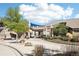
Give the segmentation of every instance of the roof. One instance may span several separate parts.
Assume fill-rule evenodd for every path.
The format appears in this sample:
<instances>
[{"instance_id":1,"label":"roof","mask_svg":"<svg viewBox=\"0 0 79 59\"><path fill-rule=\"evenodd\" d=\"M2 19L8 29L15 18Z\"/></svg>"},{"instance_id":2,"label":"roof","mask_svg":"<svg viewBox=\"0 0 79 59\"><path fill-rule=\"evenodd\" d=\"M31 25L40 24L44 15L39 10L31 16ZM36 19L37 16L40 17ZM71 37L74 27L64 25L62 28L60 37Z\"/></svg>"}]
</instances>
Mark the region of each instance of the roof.
<instances>
[{"instance_id":1,"label":"roof","mask_svg":"<svg viewBox=\"0 0 79 59\"><path fill-rule=\"evenodd\" d=\"M65 21L68 23L66 25L72 28L79 28L79 19L75 19L73 20L69 20Z\"/></svg>"},{"instance_id":2,"label":"roof","mask_svg":"<svg viewBox=\"0 0 79 59\"><path fill-rule=\"evenodd\" d=\"M66 25L72 28L79 28L79 19L64 19L66 20L62 20L50 21L52 22L48 24L50 27L51 23L53 25L57 24L61 22L67 22L67 24Z\"/></svg>"},{"instance_id":3,"label":"roof","mask_svg":"<svg viewBox=\"0 0 79 59\"><path fill-rule=\"evenodd\" d=\"M72 28L79 28L79 19L69 19L65 20L58 20L57 22L57 20L51 23L46 25L48 27L50 27L51 25L59 24L57 23L63 22L67 22L67 24L66 25ZM45 28L45 26L34 26L34 29L32 26L32 29L36 30L40 30ZM52 27L53 27L54 26L52 26Z\"/></svg>"},{"instance_id":4,"label":"roof","mask_svg":"<svg viewBox=\"0 0 79 59\"><path fill-rule=\"evenodd\" d=\"M40 26L36 26L38 27L31 27L32 30L41 31L46 27L42 26L44 27Z\"/></svg>"}]
</instances>

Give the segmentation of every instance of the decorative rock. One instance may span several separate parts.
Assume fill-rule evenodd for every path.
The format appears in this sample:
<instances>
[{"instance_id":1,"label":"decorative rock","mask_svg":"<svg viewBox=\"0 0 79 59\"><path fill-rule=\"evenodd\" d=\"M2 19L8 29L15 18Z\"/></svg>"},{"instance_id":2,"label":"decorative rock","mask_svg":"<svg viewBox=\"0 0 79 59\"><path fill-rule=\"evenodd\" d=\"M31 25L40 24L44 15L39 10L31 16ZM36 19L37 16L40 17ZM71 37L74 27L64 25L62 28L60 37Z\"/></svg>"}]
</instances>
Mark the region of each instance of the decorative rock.
<instances>
[{"instance_id":1,"label":"decorative rock","mask_svg":"<svg viewBox=\"0 0 79 59\"><path fill-rule=\"evenodd\" d=\"M23 44L25 45L23 46L32 46L31 42L27 42Z\"/></svg>"}]
</instances>

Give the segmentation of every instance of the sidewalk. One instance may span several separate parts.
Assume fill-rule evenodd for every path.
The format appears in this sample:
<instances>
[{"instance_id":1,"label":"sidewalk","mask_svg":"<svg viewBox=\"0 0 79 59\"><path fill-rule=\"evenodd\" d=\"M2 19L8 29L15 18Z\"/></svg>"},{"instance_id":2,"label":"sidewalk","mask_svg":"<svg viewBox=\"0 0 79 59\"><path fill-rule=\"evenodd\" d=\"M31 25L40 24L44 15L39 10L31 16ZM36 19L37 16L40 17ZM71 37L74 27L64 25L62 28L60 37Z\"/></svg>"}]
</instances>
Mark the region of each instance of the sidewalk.
<instances>
[{"instance_id":1,"label":"sidewalk","mask_svg":"<svg viewBox=\"0 0 79 59\"><path fill-rule=\"evenodd\" d=\"M0 41L1 44L8 45L13 47L20 51L23 55L30 54L31 54L33 49L34 49L34 46L24 46L24 44L16 43L12 43L10 42L15 42L15 40L3 40L5 41Z\"/></svg>"},{"instance_id":2,"label":"sidewalk","mask_svg":"<svg viewBox=\"0 0 79 59\"><path fill-rule=\"evenodd\" d=\"M18 51L10 47L3 45L0 44L0 56L20 56L22 55L18 52L16 52Z\"/></svg>"},{"instance_id":3,"label":"sidewalk","mask_svg":"<svg viewBox=\"0 0 79 59\"><path fill-rule=\"evenodd\" d=\"M0 43L11 46L19 50L23 55L30 54L33 52L35 45L43 45L44 47L44 48L48 49L62 51L60 52L66 51L77 50L75 51L79 50L79 46L74 46L63 44L56 43L50 42L37 38L31 38L25 41L27 42L31 42L32 46L24 46L24 44L16 43L11 43L17 41L15 40L5 40L2 42L1 40Z\"/></svg>"}]
</instances>

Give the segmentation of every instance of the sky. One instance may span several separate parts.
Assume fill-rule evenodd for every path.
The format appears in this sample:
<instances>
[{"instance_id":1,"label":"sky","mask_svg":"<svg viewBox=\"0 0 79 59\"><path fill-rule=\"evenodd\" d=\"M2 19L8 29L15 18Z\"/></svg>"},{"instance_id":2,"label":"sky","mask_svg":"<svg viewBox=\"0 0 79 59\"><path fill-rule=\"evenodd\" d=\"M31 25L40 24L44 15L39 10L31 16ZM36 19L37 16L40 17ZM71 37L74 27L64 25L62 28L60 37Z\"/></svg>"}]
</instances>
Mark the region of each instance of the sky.
<instances>
[{"instance_id":1,"label":"sky","mask_svg":"<svg viewBox=\"0 0 79 59\"><path fill-rule=\"evenodd\" d=\"M0 3L0 17L2 17L6 16L7 9L11 7L16 8L14 7L18 7L19 8L19 12L23 17L29 21L34 24L40 25L44 25L51 22L52 21L56 20L60 20L64 19L62 20L66 19L79 18L79 4L77 3Z\"/></svg>"}]
</instances>

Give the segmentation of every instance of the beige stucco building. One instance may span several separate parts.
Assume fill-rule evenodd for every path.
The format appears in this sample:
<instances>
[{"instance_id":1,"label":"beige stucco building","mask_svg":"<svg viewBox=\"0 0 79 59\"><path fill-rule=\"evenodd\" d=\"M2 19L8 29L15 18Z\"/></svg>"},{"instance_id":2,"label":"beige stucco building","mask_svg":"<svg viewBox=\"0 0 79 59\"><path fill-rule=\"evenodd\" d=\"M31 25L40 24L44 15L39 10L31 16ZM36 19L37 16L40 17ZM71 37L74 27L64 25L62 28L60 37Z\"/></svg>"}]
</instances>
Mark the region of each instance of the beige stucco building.
<instances>
[{"instance_id":1,"label":"beige stucco building","mask_svg":"<svg viewBox=\"0 0 79 59\"><path fill-rule=\"evenodd\" d=\"M53 26L50 25L54 25L57 24L61 22L66 22L66 26L67 26L71 27L76 34L79 34L79 19L72 19L70 20L66 20L58 22L54 24L50 24L46 26L43 26L31 27L32 32L30 33L34 35L32 36L38 37L44 35L49 36L47 35L53 36L53 28L52 30Z\"/></svg>"}]
</instances>

